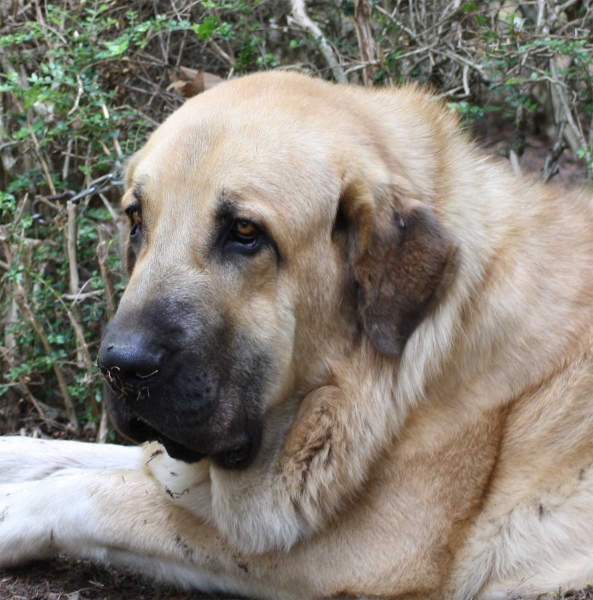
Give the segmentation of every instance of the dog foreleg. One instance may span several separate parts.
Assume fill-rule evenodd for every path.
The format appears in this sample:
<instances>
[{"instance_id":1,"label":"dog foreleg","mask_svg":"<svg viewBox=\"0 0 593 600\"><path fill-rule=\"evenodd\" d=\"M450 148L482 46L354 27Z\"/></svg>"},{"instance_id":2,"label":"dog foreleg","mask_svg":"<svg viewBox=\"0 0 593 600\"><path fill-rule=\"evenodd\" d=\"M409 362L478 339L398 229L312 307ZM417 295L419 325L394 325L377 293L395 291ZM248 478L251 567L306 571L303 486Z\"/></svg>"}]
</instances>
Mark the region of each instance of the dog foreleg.
<instances>
[{"instance_id":1,"label":"dog foreleg","mask_svg":"<svg viewBox=\"0 0 593 600\"><path fill-rule=\"evenodd\" d=\"M42 440L19 436L0 437L0 483L16 483L41 479L57 471L68 468L106 469L113 468L134 469L140 466L142 450L140 447L128 447L109 444L98 444L58 440Z\"/></svg>"},{"instance_id":2,"label":"dog foreleg","mask_svg":"<svg viewBox=\"0 0 593 600\"><path fill-rule=\"evenodd\" d=\"M255 592L247 577L246 570L236 553L227 550L225 542L212 527L206 525L182 508L173 505L165 499L157 483L149 476L141 471L113 470L104 471L66 469L39 481L0 485L0 568L13 567L33 560L48 558L59 553L66 553L76 557L92 559L111 564L124 565L179 584L197 586L204 590L219 589L234 593L251 594Z\"/></svg>"},{"instance_id":3,"label":"dog foreleg","mask_svg":"<svg viewBox=\"0 0 593 600\"><path fill-rule=\"evenodd\" d=\"M399 422L397 413L388 394L381 395L371 389L367 394L364 388L354 389L348 386L328 386L319 389L308 396L301 407L296 422L292 427L280 458L282 481L293 502L312 530L318 531L335 518L340 511L360 490L368 477L371 466L393 436Z\"/></svg>"}]
</instances>

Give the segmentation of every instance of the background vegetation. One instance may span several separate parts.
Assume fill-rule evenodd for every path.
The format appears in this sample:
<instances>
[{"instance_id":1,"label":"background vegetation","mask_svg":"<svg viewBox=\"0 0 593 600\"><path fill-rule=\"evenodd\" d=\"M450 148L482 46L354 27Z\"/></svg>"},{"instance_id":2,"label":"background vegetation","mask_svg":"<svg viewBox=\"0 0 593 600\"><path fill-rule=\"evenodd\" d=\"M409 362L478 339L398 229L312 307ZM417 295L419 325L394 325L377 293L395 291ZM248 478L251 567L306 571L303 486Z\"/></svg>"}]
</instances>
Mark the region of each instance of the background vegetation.
<instances>
[{"instance_id":1,"label":"background vegetation","mask_svg":"<svg viewBox=\"0 0 593 600\"><path fill-rule=\"evenodd\" d=\"M469 123L502 133L502 149L520 172L525 149L536 143L545 146L538 169L543 180L553 178L566 156L582 160L582 172L593 178L593 0L468 1L464 0L316 0L305 5L304 0L225 0L81 1L0 0L0 365L0 431L24 429L32 435L76 435L103 441L111 436L102 407L101 383L95 363L102 325L112 315L125 282L121 265L121 222L117 206L122 165L158 124L188 96L201 92L225 79L262 69L297 69L320 77L363 85L383 86L413 80L429 86Z\"/></svg>"}]
</instances>

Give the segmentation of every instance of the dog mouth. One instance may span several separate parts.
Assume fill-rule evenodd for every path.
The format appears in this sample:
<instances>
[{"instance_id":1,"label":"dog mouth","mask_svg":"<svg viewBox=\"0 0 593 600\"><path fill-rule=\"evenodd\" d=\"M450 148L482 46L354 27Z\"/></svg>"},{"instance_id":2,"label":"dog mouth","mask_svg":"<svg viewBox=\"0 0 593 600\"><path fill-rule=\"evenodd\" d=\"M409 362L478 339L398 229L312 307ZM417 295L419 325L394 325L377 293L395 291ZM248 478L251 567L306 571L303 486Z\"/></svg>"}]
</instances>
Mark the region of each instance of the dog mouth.
<instances>
[{"instance_id":1,"label":"dog mouth","mask_svg":"<svg viewBox=\"0 0 593 600\"><path fill-rule=\"evenodd\" d=\"M155 441L161 444L171 458L188 463L197 463L207 458L219 467L229 470L244 470L255 460L261 445L263 430L263 418L257 406L246 406L249 402L239 402L237 389L231 387L229 392L219 393L219 386L212 382L202 373L197 382L190 371L177 372L171 380L170 373L159 373L159 381L154 382L154 373L148 374L139 381L130 377L128 372L124 378L118 371L101 369L105 382L106 397L111 418L115 426L124 436L137 443ZM162 389L173 387L166 396Z\"/></svg>"},{"instance_id":2,"label":"dog mouth","mask_svg":"<svg viewBox=\"0 0 593 600\"><path fill-rule=\"evenodd\" d=\"M188 463L196 463L208 457L212 459L214 463L226 469L234 469L239 470L245 468L251 463L258 448L259 444L253 444L249 442L236 444L232 447L212 455L206 454L198 451L165 435L140 418L132 417L128 422L124 434L136 442L141 443L151 441L156 441L163 445L167 453L171 458Z\"/></svg>"},{"instance_id":3,"label":"dog mouth","mask_svg":"<svg viewBox=\"0 0 593 600\"><path fill-rule=\"evenodd\" d=\"M135 442L140 443L152 441L156 441L163 445L170 457L174 459L189 463L196 463L206 458L206 455L198 452L182 444L159 432L153 427L138 417L132 417L129 421L125 430L125 435L129 437Z\"/></svg>"}]
</instances>

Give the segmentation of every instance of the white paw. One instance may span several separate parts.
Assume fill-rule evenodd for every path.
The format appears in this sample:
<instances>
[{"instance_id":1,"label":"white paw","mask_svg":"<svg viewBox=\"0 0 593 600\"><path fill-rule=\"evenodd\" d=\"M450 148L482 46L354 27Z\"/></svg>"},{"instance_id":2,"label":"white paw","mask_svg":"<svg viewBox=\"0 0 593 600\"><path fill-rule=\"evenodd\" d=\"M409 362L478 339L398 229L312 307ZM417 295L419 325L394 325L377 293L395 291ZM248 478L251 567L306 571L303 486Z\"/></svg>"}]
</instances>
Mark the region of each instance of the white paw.
<instances>
[{"instance_id":1,"label":"white paw","mask_svg":"<svg viewBox=\"0 0 593 600\"><path fill-rule=\"evenodd\" d=\"M141 449L137 447L127 447L103 444L95 444L72 441L52 440L42 440L19 436L0 437L0 484L40 480L58 471L69 468L86 468L99 469L116 468L133 469L138 467L140 463Z\"/></svg>"},{"instance_id":2,"label":"white paw","mask_svg":"<svg viewBox=\"0 0 593 600\"><path fill-rule=\"evenodd\" d=\"M27 482L25 483L0 485L0 568L14 567L35 560L48 558L59 552L54 539L54 531L47 513L39 504L39 482Z\"/></svg>"}]
</instances>

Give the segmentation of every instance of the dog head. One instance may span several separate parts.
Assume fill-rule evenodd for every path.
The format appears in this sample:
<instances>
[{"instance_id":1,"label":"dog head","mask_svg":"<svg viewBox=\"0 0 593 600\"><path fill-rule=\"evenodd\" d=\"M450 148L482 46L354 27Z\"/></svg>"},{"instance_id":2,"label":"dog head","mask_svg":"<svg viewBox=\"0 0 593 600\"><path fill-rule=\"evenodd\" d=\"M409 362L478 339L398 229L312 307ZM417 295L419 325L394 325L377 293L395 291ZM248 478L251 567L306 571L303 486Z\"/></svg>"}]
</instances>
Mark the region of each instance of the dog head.
<instances>
[{"instance_id":1,"label":"dog head","mask_svg":"<svg viewBox=\"0 0 593 600\"><path fill-rule=\"evenodd\" d=\"M409 336L439 297L454 245L430 207L435 192L429 183L433 166L415 164L412 151L403 159L389 143L395 132L385 132L380 115L373 117L360 91L334 86L293 74L265 74L231 81L187 102L158 129L129 165L123 208L129 219L129 283L115 317L105 331L98 362L108 382L108 402L115 425L134 440L160 439L172 457L194 462L207 455L224 468L245 468L258 453L266 416L271 408L329 382L331 364L368 343L378 352L398 358ZM422 123L409 123L402 117L402 127L422 136Z\"/></svg>"}]
</instances>

